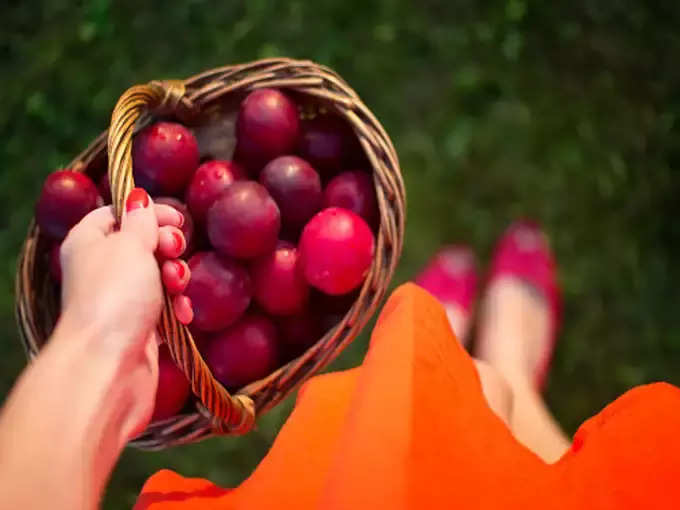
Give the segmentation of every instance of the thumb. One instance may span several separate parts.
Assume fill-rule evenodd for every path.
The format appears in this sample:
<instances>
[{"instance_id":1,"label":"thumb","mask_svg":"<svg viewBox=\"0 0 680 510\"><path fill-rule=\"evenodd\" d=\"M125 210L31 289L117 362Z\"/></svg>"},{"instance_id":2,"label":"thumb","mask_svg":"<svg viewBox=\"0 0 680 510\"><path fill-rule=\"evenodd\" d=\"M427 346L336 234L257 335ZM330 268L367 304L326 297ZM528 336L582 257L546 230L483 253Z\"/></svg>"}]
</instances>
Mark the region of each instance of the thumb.
<instances>
[{"instance_id":1,"label":"thumb","mask_svg":"<svg viewBox=\"0 0 680 510\"><path fill-rule=\"evenodd\" d=\"M125 205L125 210L121 224L121 231L136 237L144 246L152 252L156 250L158 244L159 232L158 222L151 199L145 190L141 188L134 188L128 195Z\"/></svg>"}]
</instances>

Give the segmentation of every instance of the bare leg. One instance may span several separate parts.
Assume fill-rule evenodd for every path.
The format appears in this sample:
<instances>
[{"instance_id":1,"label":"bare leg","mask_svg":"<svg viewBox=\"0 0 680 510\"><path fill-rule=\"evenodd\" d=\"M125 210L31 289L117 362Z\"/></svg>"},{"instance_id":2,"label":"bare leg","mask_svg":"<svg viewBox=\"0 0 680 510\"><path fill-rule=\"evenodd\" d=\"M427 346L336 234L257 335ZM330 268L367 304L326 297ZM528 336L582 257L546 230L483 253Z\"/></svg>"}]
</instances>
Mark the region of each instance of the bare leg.
<instances>
[{"instance_id":1,"label":"bare leg","mask_svg":"<svg viewBox=\"0 0 680 510\"><path fill-rule=\"evenodd\" d=\"M546 408L538 392L534 389L533 380L537 357L545 347L548 329L548 312L543 300L532 295L530 288L517 280L505 277L497 279L489 291L482 326L484 347L481 351L484 361L475 360L485 398L489 406L511 429L517 438L547 461L555 461L568 446L568 442ZM476 280L474 256L471 250L464 246L450 246L437 254L417 279L418 283L435 295L444 306L452 328L461 343L467 346L470 329L471 304L464 307L460 305L474 295Z\"/></svg>"},{"instance_id":2,"label":"bare leg","mask_svg":"<svg viewBox=\"0 0 680 510\"><path fill-rule=\"evenodd\" d=\"M511 387L501 374L487 362L475 359L475 363L480 379L484 396L490 409L510 428L514 405L514 395Z\"/></svg>"},{"instance_id":3,"label":"bare leg","mask_svg":"<svg viewBox=\"0 0 680 510\"><path fill-rule=\"evenodd\" d=\"M469 343L470 314L466 312L457 303L448 303L443 304L452 329L456 335L457 338L464 347Z\"/></svg>"},{"instance_id":4,"label":"bare leg","mask_svg":"<svg viewBox=\"0 0 680 510\"><path fill-rule=\"evenodd\" d=\"M487 362L475 359L475 363L479 376L485 398L491 410L510 427L513 407L513 392L511 387L498 370L493 367ZM446 308L448 318L454 332L460 341L465 345L470 327L470 316L460 307L454 305Z\"/></svg>"},{"instance_id":5,"label":"bare leg","mask_svg":"<svg viewBox=\"0 0 680 510\"><path fill-rule=\"evenodd\" d=\"M537 360L548 338L549 323L548 308L542 297L536 294L530 286L512 277L502 277L495 280L487 290L481 311L480 329L476 355L500 373L510 387L512 394L512 409L509 420L510 427L517 439L547 462L556 462L569 447L570 442L548 409L534 382ZM486 386L497 386L505 382L491 381L487 378Z\"/></svg>"}]
</instances>

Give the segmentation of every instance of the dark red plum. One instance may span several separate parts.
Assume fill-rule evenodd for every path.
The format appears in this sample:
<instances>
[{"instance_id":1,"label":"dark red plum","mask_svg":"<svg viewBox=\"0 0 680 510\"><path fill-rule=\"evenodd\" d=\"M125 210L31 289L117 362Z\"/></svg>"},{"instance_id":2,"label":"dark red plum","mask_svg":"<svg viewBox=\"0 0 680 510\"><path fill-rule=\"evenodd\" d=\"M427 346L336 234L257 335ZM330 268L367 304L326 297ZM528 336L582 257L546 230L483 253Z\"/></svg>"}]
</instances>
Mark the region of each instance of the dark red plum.
<instances>
[{"instance_id":1,"label":"dark red plum","mask_svg":"<svg viewBox=\"0 0 680 510\"><path fill-rule=\"evenodd\" d=\"M281 226L280 213L277 205L264 187L254 181L236 181L223 192L208 211L206 224L208 236L213 247L221 254L238 258L254 258L268 253L275 248Z\"/></svg>"},{"instance_id":2,"label":"dark red plum","mask_svg":"<svg viewBox=\"0 0 680 510\"><path fill-rule=\"evenodd\" d=\"M311 163L317 170L325 175L332 174L340 169L344 158L351 145L351 138L352 134L348 125L342 118L334 115L321 115L301 122L300 135L298 146L298 152L300 156Z\"/></svg>"},{"instance_id":3,"label":"dark red plum","mask_svg":"<svg viewBox=\"0 0 680 510\"><path fill-rule=\"evenodd\" d=\"M143 187L152 195L169 195L176 196L182 194L191 179L199 164L199 151L197 141L191 131L181 124L170 122L158 122L143 129L133 140L132 148L134 177L137 185Z\"/></svg>"},{"instance_id":4,"label":"dark red plum","mask_svg":"<svg viewBox=\"0 0 680 510\"><path fill-rule=\"evenodd\" d=\"M112 195L111 191L110 184L107 173L104 173L100 178L97 185L99 193L103 200L105 204L112 204Z\"/></svg>"},{"instance_id":5,"label":"dark red plum","mask_svg":"<svg viewBox=\"0 0 680 510\"><path fill-rule=\"evenodd\" d=\"M218 160L209 160L200 165L194 174L186 193L185 199L188 207L198 224L203 224L208 210L210 207L226 188L230 186L235 180L241 180L246 178L245 170L238 164L232 161Z\"/></svg>"},{"instance_id":6,"label":"dark red plum","mask_svg":"<svg viewBox=\"0 0 680 510\"><path fill-rule=\"evenodd\" d=\"M71 228L77 224L84 216L97 207L99 198L99 193L93 181L87 176L81 173L68 170L60 170L49 175L44 184L36 208L36 220L43 234L55 240L60 241L64 239Z\"/></svg>"},{"instance_id":7,"label":"dark red plum","mask_svg":"<svg viewBox=\"0 0 680 510\"><path fill-rule=\"evenodd\" d=\"M207 344L205 348L205 359L214 376L228 389L238 389L271 373L278 366L278 335L274 323L264 315L252 313L245 316L231 327L213 337Z\"/></svg>"},{"instance_id":8,"label":"dark red plum","mask_svg":"<svg viewBox=\"0 0 680 510\"><path fill-rule=\"evenodd\" d=\"M324 191L323 200L323 208L338 207L350 210L363 218L368 224L372 226L376 224L378 216L378 208L375 190L372 178L368 173L361 171L348 171L335 176L327 185Z\"/></svg>"},{"instance_id":9,"label":"dark red plum","mask_svg":"<svg viewBox=\"0 0 680 510\"><path fill-rule=\"evenodd\" d=\"M280 156L267 164L262 171L259 179L261 184L267 189L278 205L281 213L281 219L284 226L293 229L299 229L317 212L321 209L322 198L321 181L317 172L304 160L296 156Z\"/></svg>"},{"instance_id":10,"label":"dark red plum","mask_svg":"<svg viewBox=\"0 0 680 510\"><path fill-rule=\"evenodd\" d=\"M172 359L166 345L159 346L159 376L154 409L151 421L160 421L171 417L177 414L184 406L190 393L190 384L182 372L176 365Z\"/></svg>"},{"instance_id":11,"label":"dark red plum","mask_svg":"<svg viewBox=\"0 0 680 510\"><path fill-rule=\"evenodd\" d=\"M213 252L198 252L189 259L188 264L191 271L191 277L185 293L191 299L194 316L192 327L202 331L218 331L232 324L238 320L249 306L252 294L252 284L247 269L238 262L228 258L219 256Z\"/></svg>"},{"instance_id":12,"label":"dark red plum","mask_svg":"<svg viewBox=\"0 0 680 510\"><path fill-rule=\"evenodd\" d=\"M279 241L274 251L255 260L251 267L251 274L254 290L253 297L256 303L269 314L276 315L289 315L300 311L305 307L309 294L309 287L302 273L297 250L293 244L285 241Z\"/></svg>"},{"instance_id":13,"label":"dark red plum","mask_svg":"<svg viewBox=\"0 0 680 510\"><path fill-rule=\"evenodd\" d=\"M238 114L236 127L237 137L237 145L236 152L239 159L245 162L250 169L254 168L258 170L268 161L278 156L293 152L297 144L299 133L299 119L297 107L293 101L283 93L274 89L259 89L249 94L242 103Z\"/></svg>"}]
</instances>

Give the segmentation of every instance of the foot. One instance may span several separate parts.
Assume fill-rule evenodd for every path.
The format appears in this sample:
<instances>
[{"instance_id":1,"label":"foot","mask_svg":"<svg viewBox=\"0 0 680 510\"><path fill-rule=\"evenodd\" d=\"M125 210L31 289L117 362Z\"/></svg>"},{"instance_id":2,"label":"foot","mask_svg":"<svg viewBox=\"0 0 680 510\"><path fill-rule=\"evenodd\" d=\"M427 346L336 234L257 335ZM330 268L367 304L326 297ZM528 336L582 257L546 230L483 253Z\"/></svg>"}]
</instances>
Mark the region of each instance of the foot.
<instances>
[{"instance_id":1,"label":"foot","mask_svg":"<svg viewBox=\"0 0 680 510\"><path fill-rule=\"evenodd\" d=\"M470 325L477 288L477 279L476 259L472 250L466 246L448 246L439 251L415 280L415 282L436 297L444 306L452 328L460 342L465 346L468 342Z\"/></svg>"},{"instance_id":2,"label":"foot","mask_svg":"<svg viewBox=\"0 0 680 510\"><path fill-rule=\"evenodd\" d=\"M495 279L487 288L480 313L479 336L476 355L487 362L508 377L524 379L532 385L537 384L539 361L546 349L550 348L549 340L549 311L544 299L534 288L517 278L509 276L504 276Z\"/></svg>"},{"instance_id":3,"label":"foot","mask_svg":"<svg viewBox=\"0 0 680 510\"><path fill-rule=\"evenodd\" d=\"M528 222L519 222L512 225L506 232L496 248L490 277L481 312L479 341L477 347L477 355L488 362L507 377L524 379L538 389L543 388L550 365L559 318L559 292L557 287L554 260L545 237L538 227Z\"/></svg>"}]
</instances>

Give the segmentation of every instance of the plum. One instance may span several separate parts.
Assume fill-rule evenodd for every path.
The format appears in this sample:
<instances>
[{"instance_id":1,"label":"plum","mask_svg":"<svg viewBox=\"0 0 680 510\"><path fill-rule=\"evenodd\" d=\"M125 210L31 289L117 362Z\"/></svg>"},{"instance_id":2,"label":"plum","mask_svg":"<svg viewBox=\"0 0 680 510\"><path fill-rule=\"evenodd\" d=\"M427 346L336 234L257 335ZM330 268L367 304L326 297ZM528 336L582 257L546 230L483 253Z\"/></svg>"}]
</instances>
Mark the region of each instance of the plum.
<instances>
[{"instance_id":1,"label":"plum","mask_svg":"<svg viewBox=\"0 0 680 510\"><path fill-rule=\"evenodd\" d=\"M159 375L155 401L155 405L151 421L160 421L171 417L175 415L184 407L190 392L190 384L183 373L175 364L166 345L159 346Z\"/></svg>"},{"instance_id":2,"label":"plum","mask_svg":"<svg viewBox=\"0 0 680 510\"><path fill-rule=\"evenodd\" d=\"M317 172L304 160L296 156L280 156L267 164L262 171L259 178L260 182L269 192L276 202L280 210L282 223L286 227L293 229L299 229L317 212L321 209L322 198L321 181Z\"/></svg>"},{"instance_id":3,"label":"plum","mask_svg":"<svg viewBox=\"0 0 680 510\"><path fill-rule=\"evenodd\" d=\"M205 359L214 377L218 379L227 389L238 389L271 373L278 366L278 335L275 324L263 314L252 313L245 316L231 327L215 335L208 343L205 348Z\"/></svg>"},{"instance_id":4,"label":"plum","mask_svg":"<svg viewBox=\"0 0 680 510\"><path fill-rule=\"evenodd\" d=\"M96 185L89 177L81 173L68 170L62 170L51 173L47 178L42 189L41 194L36 206L36 220L43 234L55 240L60 241L64 239L71 228L77 224L84 216L97 207L99 199L99 195Z\"/></svg>"},{"instance_id":5,"label":"plum","mask_svg":"<svg viewBox=\"0 0 680 510\"><path fill-rule=\"evenodd\" d=\"M370 174L362 171L348 171L340 174L331 179L324 190L323 203L323 208L334 207L341 207L349 210L364 218L368 224L372 226L376 224L378 216L378 209L375 188Z\"/></svg>"},{"instance_id":6,"label":"plum","mask_svg":"<svg viewBox=\"0 0 680 510\"><path fill-rule=\"evenodd\" d=\"M237 258L252 258L263 255L273 250L276 244L281 225L280 213L277 205L264 187L253 181L237 181L228 187L208 210L206 224L208 236L213 247L221 254Z\"/></svg>"},{"instance_id":7,"label":"plum","mask_svg":"<svg viewBox=\"0 0 680 510\"><path fill-rule=\"evenodd\" d=\"M345 121L336 115L319 115L301 122L298 152L302 158L308 161L320 172L327 175L339 170L347 152L352 145L351 140L352 134L349 127Z\"/></svg>"},{"instance_id":8,"label":"plum","mask_svg":"<svg viewBox=\"0 0 680 510\"><path fill-rule=\"evenodd\" d=\"M185 293L191 300L194 313L192 327L204 331L218 331L236 322L249 306L252 294L252 284L247 269L234 260L220 256L213 252L198 252L189 259L188 264L191 271L191 277Z\"/></svg>"},{"instance_id":9,"label":"plum","mask_svg":"<svg viewBox=\"0 0 680 510\"><path fill-rule=\"evenodd\" d=\"M250 93L241 104L236 123L237 140L236 155L251 168L259 169L268 161L278 156L293 152L296 146L299 134L299 119L297 107L291 99L279 90L263 88Z\"/></svg>"},{"instance_id":10,"label":"plum","mask_svg":"<svg viewBox=\"0 0 680 510\"><path fill-rule=\"evenodd\" d=\"M298 252L294 245L285 241L279 241L274 251L255 260L251 267L251 274L254 288L253 297L256 303L269 314L276 315L289 315L301 311L306 304L309 294L309 287L301 271Z\"/></svg>"},{"instance_id":11,"label":"plum","mask_svg":"<svg viewBox=\"0 0 680 510\"><path fill-rule=\"evenodd\" d=\"M210 207L226 188L230 186L235 180L241 180L246 178L245 170L238 164L232 161L220 160L209 160L200 165L194 174L192 179L187 189L185 197L186 203L193 216L195 221L200 224L204 223L207 212Z\"/></svg>"},{"instance_id":12,"label":"plum","mask_svg":"<svg viewBox=\"0 0 680 510\"><path fill-rule=\"evenodd\" d=\"M331 207L316 214L304 228L301 237L299 247L302 269L307 282L314 287L330 295L339 295L352 291L362 283L372 263L375 242L373 234L367 223L358 215L348 210L336 207Z\"/></svg>"},{"instance_id":13,"label":"plum","mask_svg":"<svg viewBox=\"0 0 680 510\"><path fill-rule=\"evenodd\" d=\"M197 140L188 128L180 124L171 122L157 122L145 128L134 138L132 151L134 176L136 184L144 188L152 195L167 195L176 196L182 193L191 179L199 164L199 152Z\"/></svg>"}]
</instances>

